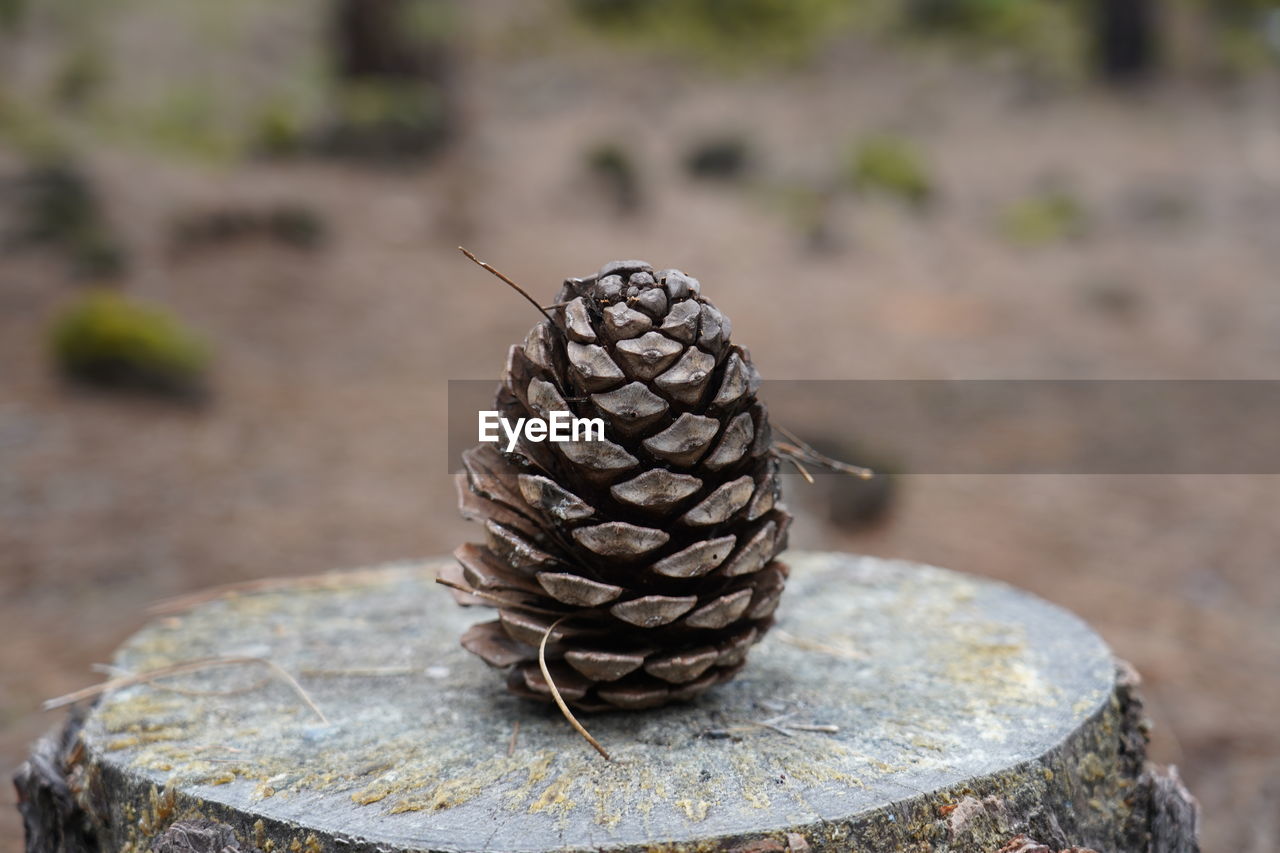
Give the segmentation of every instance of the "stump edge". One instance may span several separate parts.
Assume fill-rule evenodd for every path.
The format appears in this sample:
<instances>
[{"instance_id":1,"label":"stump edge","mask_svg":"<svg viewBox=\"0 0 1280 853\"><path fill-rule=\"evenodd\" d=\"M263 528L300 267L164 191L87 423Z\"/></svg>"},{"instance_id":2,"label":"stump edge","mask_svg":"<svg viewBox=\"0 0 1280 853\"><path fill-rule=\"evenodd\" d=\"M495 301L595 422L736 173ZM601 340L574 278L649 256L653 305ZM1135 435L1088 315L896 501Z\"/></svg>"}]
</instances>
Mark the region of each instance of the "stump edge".
<instances>
[{"instance_id":1,"label":"stump edge","mask_svg":"<svg viewBox=\"0 0 1280 853\"><path fill-rule=\"evenodd\" d=\"M1146 760L1147 729L1136 670L1118 659L1114 690L1095 715L1061 745L1040 756L983 779L903 799L868 815L725 839L708 848L705 842L632 845L609 848L619 851L658 850L673 853L711 849L742 853L798 853L809 850L944 850L994 853L1021 834L1057 850L1078 846L1109 853L1197 853L1198 804L1182 784L1175 767L1163 768ZM347 853L386 853L385 849L365 840L316 833L298 824L250 815L131 776L88 757L79 736L88 709L76 709L65 722L40 740L14 777L29 853L141 853L154 849L174 825L210 820L230 828L237 842L234 846L217 843L208 853L259 852L266 853L311 853L339 849ZM182 837L219 839L226 835L195 832Z\"/></svg>"}]
</instances>

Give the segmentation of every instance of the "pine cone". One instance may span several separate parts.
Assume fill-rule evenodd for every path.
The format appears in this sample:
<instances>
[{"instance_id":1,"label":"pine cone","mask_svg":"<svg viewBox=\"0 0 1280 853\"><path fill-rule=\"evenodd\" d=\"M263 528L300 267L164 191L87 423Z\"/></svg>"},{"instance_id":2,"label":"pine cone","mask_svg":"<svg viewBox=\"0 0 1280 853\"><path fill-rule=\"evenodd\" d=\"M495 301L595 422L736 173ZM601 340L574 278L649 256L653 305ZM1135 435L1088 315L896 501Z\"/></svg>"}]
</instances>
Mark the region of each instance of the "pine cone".
<instances>
[{"instance_id":1,"label":"pine cone","mask_svg":"<svg viewBox=\"0 0 1280 853\"><path fill-rule=\"evenodd\" d=\"M740 671L750 646L769 628L789 570L774 558L784 549L790 517L779 502L780 485L765 406L755 398L760 380L745 349L730 344L730 321L701 295L698 281L675 270L656 272L643 261L607 263L596 276L567 280L550 315L510 352L495 408L510 422L560 411L605 421L606 441L520 442L511 453L484 443L464 454L465 473L457 475L462 514L485 525L485 544L464 544L445 579L472 592L454 591L459 603L497 606L500 618L471 627L461 644L496 668L509 668L508 689L521 696L550 701L550 692L537 663L538 647L551 625L566 616L547 638L546 661L560 695L578 710L642 709L691 698Z\"/></svg>"}]
</instances>

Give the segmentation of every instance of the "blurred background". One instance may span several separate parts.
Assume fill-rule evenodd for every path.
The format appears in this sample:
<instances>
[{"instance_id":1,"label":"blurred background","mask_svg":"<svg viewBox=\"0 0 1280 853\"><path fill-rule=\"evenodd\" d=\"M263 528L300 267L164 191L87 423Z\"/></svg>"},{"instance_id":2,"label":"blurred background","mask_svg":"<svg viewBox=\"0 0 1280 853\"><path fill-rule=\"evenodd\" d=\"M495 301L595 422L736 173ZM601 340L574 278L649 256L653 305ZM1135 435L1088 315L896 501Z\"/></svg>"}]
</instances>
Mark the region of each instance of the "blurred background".
<instances>
[{"instance_id":1,"label":"blurred background","mask_svg":"<svg viewBox=\"0 0 1280 853\"><path fill-rule=\"evenodd\" d=\"M1273 379L1280 360L1280 14L1267 0L168 0L0 0L0 766L11 769L56 716L38 713L41 700L98 680L89 668L143 622L149 602L203 586L446 553L474 532L458 519L444 461L447 379L491 379L536 317L527 305L456 253L463 242L548 301L564 276L588 274L613 257L637 257L697 275L769 379ZM864 486L831 478L788 482L796 548L836 548L926 561L1015 583L1084 615L1144 676L1156 760L1177 764L1203 804L1207 851L1280 850L1280 478L1264 476L895 476ZM872 435L813 434L823 449L894 472ZM0 851L20 850L21 826L7 784L0 807Z\"/></svg>"}]
</instances>

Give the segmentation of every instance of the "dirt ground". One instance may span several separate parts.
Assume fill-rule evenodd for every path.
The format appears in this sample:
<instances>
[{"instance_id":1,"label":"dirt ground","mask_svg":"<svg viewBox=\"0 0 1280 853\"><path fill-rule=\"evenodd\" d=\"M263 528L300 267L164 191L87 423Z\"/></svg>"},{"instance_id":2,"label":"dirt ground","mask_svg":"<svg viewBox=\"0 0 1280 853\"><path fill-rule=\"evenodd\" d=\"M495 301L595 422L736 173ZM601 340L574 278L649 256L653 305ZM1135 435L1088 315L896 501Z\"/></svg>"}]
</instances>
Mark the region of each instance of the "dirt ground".
<instances>
[{"instance_id":1,"label":"dirt ground","mask_svg":"<svg viewBox=\"0 0 1280 853\"><path fill-rule=\"evenodd\" d=\"M711 78L650 59L601 53L474 58L462 79L467 124L456 146L430 169L383 174L320 164L252 164L229 169L162 160L128 147L97 146L87 161L136 260L125 290L169 307L196 326L214 345L213 401L202 409L68 390L49 369L45 327L76 292L53 259L38 254L2 258L0 284L0 767L16 767L31 740L58 718L38 711L41 700L96 680L89 669L144 620L148 602L203 586L265 576L301 574L448 551L472 532L456 516L445 459L446 380L492 377L533 318L525 305L457 255L462 241L546 297L566 275L586 274L613 257L637 257L697 274L768 378L1274 378L1280 359L1280 115L1269 79L1224 91L1174 84L1128 97L1079 91L1034 101L1001 69L958 68L952 61L849 48L809 72L748 79ZM1280 534L1280 478L1272 476L917 476L903 476L890 517L872 531L847 531L827 522L822 492L790 477L790 501L799 516L792 547L839 548L924 561L1013 582L1081 614L1144 676L1156 760L1176 763L1204 807L1205 850L1280 850ZM750 135L770 181L819 182L857 134L891 128L920 139L942 192L938 206L923 216L877 199L835 195L827 212L833 247L817 252L759 189L696 185L680 173L680 157L691 140L726 127ZM166 243L172 219L192 210L284 200L309 205L329 223L331 243L312 253L255 242L175 256ZM1068 185L1090 213L1088 234L1037 250L1010 245L992 224L1000 209L1050 179ZM646 207L621 217L584 173L583 150L604 137L633 145L644 183ZM0 850L20 850L20 825L6 786L0 805ZM1143 198L1176 198L1178 216L1151 216Z\"/></svg>"}]
</instances>

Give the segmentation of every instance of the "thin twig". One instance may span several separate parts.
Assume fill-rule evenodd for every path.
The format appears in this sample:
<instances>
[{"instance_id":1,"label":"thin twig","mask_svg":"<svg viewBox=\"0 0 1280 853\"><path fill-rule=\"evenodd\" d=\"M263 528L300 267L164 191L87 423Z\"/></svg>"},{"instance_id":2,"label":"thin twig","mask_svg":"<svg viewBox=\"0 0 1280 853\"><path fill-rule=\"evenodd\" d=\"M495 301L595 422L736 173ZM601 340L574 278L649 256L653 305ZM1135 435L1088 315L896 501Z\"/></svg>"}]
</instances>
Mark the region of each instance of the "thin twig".
<instances>
[{"instance_id":1,"label":"thin twig","mask_svg":"<svg viewBox=\"0 0 1280 853\"><path fill-rule=\"evenodd\" d=\"M704 730L701 734L705 737L718 738L725 738L736 734L754 731L757 727L750 725L743 725L724 728L713 728Z\"/></svg>"},{"instance_id":2,"label":"thin twig","mask_svg":"<svg viewBox=\"0 0 1280 853\"><path fill-rule=\"evenodd\" d=\"M340 669L319 669L311 668L300 670L299 674L305 677L314 677L318 678L331 677L401 677L414 675L420 672L419 668L406 666L392 666L388 667L375 667Z\"/></svg>"},{"instance_id":3,"label":"thin twig","mask_svg":"<svg viewBox=\"0 0 1280 853\"><path fill-rule=\"evenodd\" d=\"M807 732L831 734L839 733L839 727L827 724L802 724L786 722L795 715L795 711L766 720L752 721L745 725L741 725L715 729L708 729L703 732L703 736L721 738L762 729L768 730L792 738L796 732Z\"/></svg>"},{"instance_id":4,"label":"thin twig","mask_svg":"<svg viewBox=\"0 0 1280 853\"><path fill-rule=\"evenodd\" d=\"M798 637L782 629L774 628L770 635L785 643L805 650L818 652L843 659L860 661L865 660L866 656L858 652L844 649L806 638Z\"/></svg>"},{"instance_id":5,"label":"thin twig","mask_svg":"<svg viewBox=\"0 0 1280 853\"><path fill-rule=\"evenodd\" d=\"M773 448L790 459L800 459L838 473L845 473L864 479L872 479L876 473L871 469L842 462L825 455L781 425L776 423L771 426L791 441L790 445L776 441Z\"/></svg>"},{"instance_id":6,"label":"thin twig","mask_svg":"<svg viewBox=\"0 0 1280 853\"><path fill-rule=\"evenodd\" d=\"M509 757L513 755L515 751L518 737L520 732L520 720L515 720L511 736L508 744L507 755Z\"/></svg>"},{"instance_id":7,"label":"thin twig","mask_svg":"<svg viewBox=\"0 0 1280 853\"><path fill-rule=\"evenodd\" d=\"M794 712L790 712L762 721L753 721L753 725L771 730L788 737L794 736L792 732L788 731L782 724L796 714Z\"/></svg>"},{"instance_id":8,"label":"thin twig","mask_svg":"<svg viewBox=\"0 0 1280 853\"><path fill-rule=\"evenodd\" d=\"M541 672L551 692L553 698L562 713L574 729L607 761L612 760L608 753L590 733L583 727L572 713L563 699L551 675L546 663L545 650L548 639L556 627L569 616L563 616L550 625L544 633L539 646L538 661Z\"/></svg>"},{"instance_id":9,"label":"thin twig","mask_svg":"<svg viewBox=\"0 0 1280 853\"><path fill-rule=\"evenodd\" d=\"M267 676L244 686L222 690L203 690L179 687L170 685L154 684L154 688L182 695L197 697L221 697L245 694L261 688L271 681L271 677ZM127 670L106 664L94 664L89 668L95 672L115 677L131 677L138 674Z\"/></svg>"},{"instance_id":10,"label":"thin twig","mask_svg":"<svg viewBox=\"0 0 1280 853\"><path fill-rule=\"evenodd\" d=\"M233 595L275 591L289 589L324 589L339 584L350 585L383 576L400 568L376 567L352 572L328 573L296 577L261 578L216 586L160 600L148 607L148 613L154 615L165 615L187 610L197 605Z\"/></svg>"},{"instance_id":11,"label":"thin twig","mask_svg":"<svg viewBox=\"0 0 1280 853\"><path fill-rule=\"evenodd\" d=\"M547 321L554 333L564 342L569 342L562 309L571 302L562 302L553 304L544 308L523 288L507 276L486 262L479 260L472 252L461 246L456 247L469 259L502 281L535 307ZM551 379L557 390L566 402L585 402L586 397L571 396L558 378L553 376ZM562 322L557 322L549 312L553 310L561 310Z\"/></svg>"},{"instance_id":12,"label":"thin twig","mask_svg":"<svg viewBox=\"0 0 1280 853\"><path fill-rule=\"evenodd\" d=\"M458 249L469 259L493 275L497 277L518 293L534 306L547 320L554 328L556 325L550 314L525 290L510 278L486 262L480 260L471 252L460 245Z\"/></svg>"},{"instance_id":13,"label":"thin twig","mask_svg":"<svg viewBox=\"0 0 1280 853\"><path fill-rule=\"evenodd\" d=\"M806 481L808 484L812 485L816 482L812 476L799 460L797 456L787 455L786 459ZM791 448L791 445L777 444L774 446L785 451Z\"/></svg>"},{"instance_id":14,"label":"thin twig","mask_svg":"<svg viewBox=\"0 0 1280 853\"><path fill-rule=\"evenodd\" d=\"M221 666L257 664L266 666L288 684L298 696L316 715L324 724L329 725L328 719L292 675L273 662L263 657L212 657L189 661L137 674L111 679L105 682L46 701L41 707L45 710L51 710L101 695L110 691L147 683L160 679Z\"/></svg>"},{"instance_id":15,"label":"thin twig","mask_svg":"<svg viewBox=\"0 0 1280 853\"><path fill-rule=\"evenodd\" d=\"M147 608L149 614L164 615L189 609L198 604L236 594L279 590L293 585L301 580L288 578L262 578L249 581L221 585L173 597L156 602Z\"/></svg>"}]
</instances>

